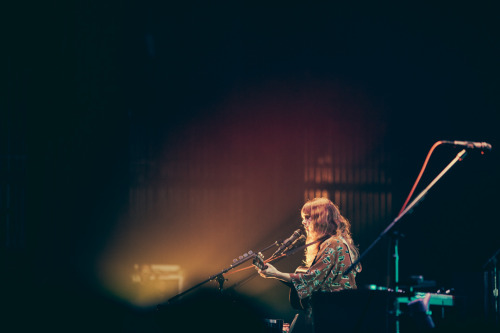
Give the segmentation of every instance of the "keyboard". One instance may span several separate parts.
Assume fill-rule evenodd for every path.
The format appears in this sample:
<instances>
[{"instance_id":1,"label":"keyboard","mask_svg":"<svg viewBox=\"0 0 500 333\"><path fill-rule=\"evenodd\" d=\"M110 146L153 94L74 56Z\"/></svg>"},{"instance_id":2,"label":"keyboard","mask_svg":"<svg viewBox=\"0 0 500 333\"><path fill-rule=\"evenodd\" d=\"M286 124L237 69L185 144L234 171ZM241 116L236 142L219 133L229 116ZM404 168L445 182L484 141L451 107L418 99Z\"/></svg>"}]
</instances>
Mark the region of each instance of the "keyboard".
<instances>
[{"instance_id":1,"label":"keyboard","mask_svg":"<svg viewBox=\"0 0 500 333\"><path fill-rule=\"evenodd\" d=\"M430 293L431 297L430 295L429 305L444 306L454 306L456 302L455 301L455 297L452 295L444 294ZM410 297L397 297L397 301L400 303L408 303L415 300L420 299L422 299L429 293L417 292L412 296Z\"/></svg>"}]
</instances>

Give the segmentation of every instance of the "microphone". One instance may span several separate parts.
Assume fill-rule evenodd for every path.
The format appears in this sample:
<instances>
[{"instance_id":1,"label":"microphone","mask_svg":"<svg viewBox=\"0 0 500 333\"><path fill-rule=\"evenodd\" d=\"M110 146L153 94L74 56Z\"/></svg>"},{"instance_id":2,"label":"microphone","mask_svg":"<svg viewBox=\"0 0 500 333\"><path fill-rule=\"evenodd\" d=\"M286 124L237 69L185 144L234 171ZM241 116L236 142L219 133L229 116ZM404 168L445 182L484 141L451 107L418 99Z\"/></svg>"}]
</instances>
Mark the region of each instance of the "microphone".
<instances>
[{"instance_id":1,"label":"microphone","mask_svg":"<svg viewBox=\"0 0 500 333\"><path fill-rule=\"evenodd\" d=\"M304 241L306 240L306 236L302 234L299 238L294 241L282 251L285 252L292 249L296 246L296 244L302 241Z\"/></svg>"},{"instance_id":2,"label":"microphone","mask_svg":"<svg viewBox=\"0 0 500 333\"><path fill-rule=\"evenodd\" d=\"M274 256L279 253L283 251L286 248L293 242L298 238L301 236L301 230L299 229L297 229L290 237L284 240L278 249L273 255Z\"/></svg>"},{"instance_id":3,"label":"microphone","mask_svg":"<svg viewBox=\"0 0 500 333\"><path fill-rule=\"evenodd\" d=\"M482 142L462 141L447 141L443 140L442 142L447 144L451 144L457 146L462 146L471 149L491 150L492 148L491 144L490 144L486 142Z\"/></svg>"}]
</instances>

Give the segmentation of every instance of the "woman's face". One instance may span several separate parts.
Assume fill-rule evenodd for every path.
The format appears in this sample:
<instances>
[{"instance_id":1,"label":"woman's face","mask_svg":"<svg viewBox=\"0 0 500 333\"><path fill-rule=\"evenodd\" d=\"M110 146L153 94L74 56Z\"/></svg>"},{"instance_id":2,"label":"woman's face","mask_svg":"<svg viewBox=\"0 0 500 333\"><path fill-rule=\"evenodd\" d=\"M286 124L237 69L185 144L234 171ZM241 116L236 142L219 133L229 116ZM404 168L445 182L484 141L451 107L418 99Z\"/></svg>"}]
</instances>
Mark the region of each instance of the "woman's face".
<instances>
[{"instance_id":1,"label":"woman's face","mask_svg":"<svg viewBox=\"0 0 500 333\"><path fill-rule=\"evenodd\" d=\"M302 217L302 223L307 234L308 233L312 230L309 229L312 227L312 220L310 216L305 215L305 216Z\"/></svg>"}]
</instances>

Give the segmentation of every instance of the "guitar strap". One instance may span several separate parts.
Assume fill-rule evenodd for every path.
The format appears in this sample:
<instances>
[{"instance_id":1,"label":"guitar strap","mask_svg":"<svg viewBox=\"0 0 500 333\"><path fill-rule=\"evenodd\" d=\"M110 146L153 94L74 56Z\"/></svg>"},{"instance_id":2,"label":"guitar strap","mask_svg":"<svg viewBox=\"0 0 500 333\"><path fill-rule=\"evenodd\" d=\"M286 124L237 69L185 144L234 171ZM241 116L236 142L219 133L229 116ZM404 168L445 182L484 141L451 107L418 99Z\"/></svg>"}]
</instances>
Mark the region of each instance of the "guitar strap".
<instances>
[{"instance_id":1,"label":"guitar strap","mask_svg":"<svg viewBox=\"0 0 500 333\"><path fill-rule=\"evenodd\" d=\"M351 262L354 262L354 260L352 252L347 241L341 236L340 237L340 238L344 245L347 247L349 256L350 256ZM317 254L315 258L312 263L311 266L315 263L317 259ZM319 245L321 246L321 245L323 242Z\"/></svg>"}]
</instances>

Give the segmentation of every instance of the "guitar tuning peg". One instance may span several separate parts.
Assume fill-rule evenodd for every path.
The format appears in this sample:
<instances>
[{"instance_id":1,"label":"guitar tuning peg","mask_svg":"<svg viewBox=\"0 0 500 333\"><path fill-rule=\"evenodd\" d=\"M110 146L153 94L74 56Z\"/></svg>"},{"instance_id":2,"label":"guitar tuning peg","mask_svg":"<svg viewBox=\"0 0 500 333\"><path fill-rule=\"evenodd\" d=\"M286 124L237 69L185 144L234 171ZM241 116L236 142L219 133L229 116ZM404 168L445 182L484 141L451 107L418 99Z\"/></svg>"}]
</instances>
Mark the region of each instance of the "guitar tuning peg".
<instances>
[{"instance_id":1,"label":"guitar tuning peg","mask_svg":"<svg viewBox=\"0 0 500 333\"><path fill-rule=\"evenodd\" d=\"M254 254L253 253L253 251L251 250L247 253L250 255Z\"/></svg>"},{"instance_id":2,"label":"guitar tuning peg","mask_svg":"<svg viewBox=\"0 0 500 333\"><path fill-rule=\"evenodd\" d=\"M247 258L245 257L248 257L248 255L249 254L245 253L244 252L243 257Z\"/></svg>"}]
</instances>

